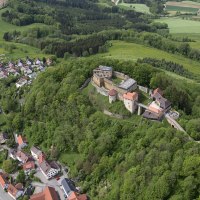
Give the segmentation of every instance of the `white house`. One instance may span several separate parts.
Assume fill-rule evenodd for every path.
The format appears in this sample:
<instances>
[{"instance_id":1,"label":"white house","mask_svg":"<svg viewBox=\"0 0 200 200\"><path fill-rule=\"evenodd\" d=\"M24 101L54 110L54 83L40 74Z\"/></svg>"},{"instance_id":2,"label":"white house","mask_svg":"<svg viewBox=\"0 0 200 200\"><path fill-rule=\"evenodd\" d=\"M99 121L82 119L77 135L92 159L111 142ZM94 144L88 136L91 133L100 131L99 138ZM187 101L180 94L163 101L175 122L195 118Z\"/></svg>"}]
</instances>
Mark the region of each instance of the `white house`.
<instances>
[{"instance_id":1,"label":"white house","mask_svg":"<svg viewBox=\"0 0 200 200\"><path fill-rule=\"evenodd\" d=\"M61 170L56 167L51 165L51 163L48 163L45 159L40 165L40 169L43 174L47 180L48 179L49 179L53 177L59 173L59 171Z\"/></svg>"},{"instance_id":2,"label":"white house","mask_svg":"<svg viewBox=\"0 0 200 200\"><path fill-rule=\"evenodd\" d=\"M40 155L42 154L42 151L36 147L32 146L34 147L31 147L30 152L31 150L31 154L35 160L38 160Z\"/></svg>"},{"instance_id":3,"label":"white house","mask_svg":"<svg viewBox=\"0 0 200 200\"><path fill-rule=\"evenodd\" d=\"M22 78L16 83L16 87L19 88L25 85L25 83L26 85L28 81L24 78Z\"/></svg>"}]
</instances>

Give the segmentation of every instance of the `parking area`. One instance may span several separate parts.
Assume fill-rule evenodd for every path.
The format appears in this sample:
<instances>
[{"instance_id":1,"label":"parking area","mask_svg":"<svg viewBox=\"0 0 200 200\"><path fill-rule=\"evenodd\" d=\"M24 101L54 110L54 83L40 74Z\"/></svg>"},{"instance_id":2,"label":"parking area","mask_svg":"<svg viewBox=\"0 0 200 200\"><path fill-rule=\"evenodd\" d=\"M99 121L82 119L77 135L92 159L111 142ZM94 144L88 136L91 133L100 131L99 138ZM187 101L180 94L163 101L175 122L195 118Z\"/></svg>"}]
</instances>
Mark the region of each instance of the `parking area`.
<instances>
[{"instance_id":1,"label":"parking area","mask_svg":"<svg viewBox=\"0 0 200 200\"><path fill-rule=\"evenodd\" d=\"M64 175L60 177L60 178L57 182L56 178L49 180L48 181L39 169L38 169L35 175L37 177L42 181L42 183L38 183L34 182L33 185L33 186L42 187L48 186L53 187L54 187L56 191L57 191L59 195L61 200L65 200L64 194L60 186L59 180L61 180L66 177Z\"/></svg>"}]
</instances>

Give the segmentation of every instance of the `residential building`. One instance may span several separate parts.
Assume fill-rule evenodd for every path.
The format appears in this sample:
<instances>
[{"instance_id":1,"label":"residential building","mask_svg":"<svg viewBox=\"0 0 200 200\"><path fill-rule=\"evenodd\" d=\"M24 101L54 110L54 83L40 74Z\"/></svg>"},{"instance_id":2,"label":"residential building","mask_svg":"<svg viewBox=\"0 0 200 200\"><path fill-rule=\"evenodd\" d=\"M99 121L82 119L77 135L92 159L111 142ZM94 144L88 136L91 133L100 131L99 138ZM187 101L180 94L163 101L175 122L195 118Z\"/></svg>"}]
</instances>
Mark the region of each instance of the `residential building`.
<instances>
[{"instance_id":1,"label":"residential building","mask_svg":"<svg viewBox=\"0 0 200 200\"><path fill-rule=\"evenodd\" d=\"M23 195L23 190L18 188L18 185L15 186L11 184L9 184L8 187L7 192L8 190L8 193L12 198L16 200L18 198Z\"/></svg>"},{"instance_id":2,"label":"residential building","mask_svg":"<svg viewBox=\"0 0 200 200\"><path fill-rule=\"evenodd\" d=\"M1 133L0 136L0 144L5 144L8 139L8 134L6 133Z\"/></svg>"},{"instance_id":3,"label":"residential building","mask_svg":"<svg viewBox=\"0 0 200 200\"><path fill-rule=\"evenodd\" d=\"M153 99L155 99L155 101L160 107L166 111L167 111L171 109L171 102L170 101L166 99L161 95L157 92L153 95Z\"/></svg>"},{"instance_id":4,"label":"residential building","mask_svg":"<svg viewBox=\"0 0 200 200\"><path fill-rule=\"evenodd\" d=\"M7 189L8 187L8 175L4 173L0 172L0 184L3 189Z\"/></svg>"},{"instance_id":5,"label":"residential building","mask_svg":"<svg viewBox=\"0 0 200 200\"><path fill-rule=\"evenodd\" d=\"M31 161L32 158L28 155L25 153L21 151L17 151L16 156L17 160L18 160L23 163L28 163L26 162Z\"/></svg>"},{"instance_id":6,"label":"residential building","mask_svg":"<svg viewBox=\"0 0 200 200\"><path fill-rule=\"evenodd\" d=\"M130 93L129 91L127 94L126 92L123 96L124 100L124 104L127 110L128 110L132 113L137 109L138 95L136 92Z\"/></svg>"},{"instance_id":7,"label":"residential building","mask_svg":"<svg viewBox=\"0 0 200 200\"><path fill-rule=\"evenodd\" d=\"M17 142L20 148L25 148L23 147L27 146L27 142L26 138L21 135L17 136Z\"/></svg>"},{"instance_id":8,"label":"residential building","mask_svg":"<svg viewBox=\"0 0 200 200\"><path fill-rule=\"evenodd\" d=\"M58 195L54 188L52 187L45 187L45 189L41 192L37 194L32 195L30 198L30 200L59 200Z\"/></svg>"},{"instance_id":9,"label":"residential building","mask_svg":"<svg viewBox=\"0 0 200 200\"><path fill-rule=\"evenodd\" d=\"M43 153L42 152L39 148L33 146L33 148L32 146L30 150L32 155L35 160L39 160L39 156Z\"/></svg>"},{"instance_id":10,"label":"residential building","mask_svg":"<svg viewBox=\"0 0 200 200\"><path fill-rule=\"evenodd\" d=\"M67 198L69 197L72 192L78 192L76 188L74 183L69 179L68 178L64 178L61 182L61 185L64 192Z\"/></svg>"},{"instance_id":11,"label":"residential building","mask_svg":"<svg viewBox=\"0 0 200 200\"><path fill-rule=\"evenodd\" d=\"M39 165L41 170L41 171L46 178L49 179L53 177L59 173L60 169L60 168L58 169L55 165L50 163L45 160Z\"/></svg>"},{"instance_id":12,"label":"residential building","mask_svg":"<svg viewBox=\"0 0 200 200\"><path fill-rule=\"evenodd\" d=\"M35 169L35 162L33 161L29 161L23 165L23 170L28 173L29 171L30 173L30 171Z\"/></svg>"},{"instance_id":13,"label":"residential building","mask_svg":"<svg viewBox=\"0 0 200 200\"><path fill-rule=\"evenodd\" d=\"M67 200L88 200L88 198L86 194L79 194L75 192L71 192L68 197Z\"/></svg>"},{"instance_id":14,"label":"residential building","mask_svg":"<svg viewBox=\"0 0 200 200\"><path fill-rule=\"evenodd\" d=\"M39 155L39 158L38 161L40 165L44 160L45 162L46 157L44 153L43 153Z\"/></svg>"},{"instance_id":15,"label":"residential building","mask_svg":"<svg viewBox=\"0 0 200 200\"><path fill-rule=\"evenodd\" d=\"M16 149L10 149L9 152L9 157L13 159L14 160L18 159L16 157L17 152Z\"/></svg>"},{"instance_id":16,"label":"residential building","mask_svg":"<svg viewBox=\"0 0 200 200\"><path fill-rule=\"evenodd\" d=\"M25 83L26 85L28 81L26 80L28 79L22 78L16 83L16 87L19 88L25 85Z\"/></svg>"}]
</instances>

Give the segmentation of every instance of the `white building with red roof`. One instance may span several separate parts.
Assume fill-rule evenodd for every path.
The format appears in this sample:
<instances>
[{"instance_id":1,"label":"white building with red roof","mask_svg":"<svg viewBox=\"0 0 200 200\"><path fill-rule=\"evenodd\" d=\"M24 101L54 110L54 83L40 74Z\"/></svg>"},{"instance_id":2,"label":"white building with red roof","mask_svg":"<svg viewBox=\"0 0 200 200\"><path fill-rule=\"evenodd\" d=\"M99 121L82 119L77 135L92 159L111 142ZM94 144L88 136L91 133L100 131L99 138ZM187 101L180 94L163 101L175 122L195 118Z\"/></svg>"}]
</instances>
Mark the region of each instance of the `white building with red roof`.
<instances>
[{"instance_id":1,"label":"white building with red roof","mask_svg":"<svg viewBox=\"0 0 200 200\"><path fill-rule=\"evenodd\" d=\"M128 93L126 93L123 95L124 103L125 106L127 110L128 110L132 113L137 109L138 95L138 93L134 92L130 93L129 91Z\"/></svg>"}]
</instances>

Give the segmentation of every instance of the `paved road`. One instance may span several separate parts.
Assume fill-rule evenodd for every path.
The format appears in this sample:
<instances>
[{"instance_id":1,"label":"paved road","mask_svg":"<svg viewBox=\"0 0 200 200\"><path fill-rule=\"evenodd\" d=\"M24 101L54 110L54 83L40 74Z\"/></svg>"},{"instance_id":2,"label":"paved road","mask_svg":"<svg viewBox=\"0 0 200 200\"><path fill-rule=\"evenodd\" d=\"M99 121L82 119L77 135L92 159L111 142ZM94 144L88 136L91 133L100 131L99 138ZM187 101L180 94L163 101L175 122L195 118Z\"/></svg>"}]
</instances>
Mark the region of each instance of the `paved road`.
<instances>
[{"instance_id":1,"label":"paved road","mask_svg":"<svg viewBox=\"0 0 200 200\"><path fill-rule=\"evenodd\" d=\"M33 184L32 182L33 186L37 186L42 187L47 186L54 187L55 189L58 193L60 197L60 200L65 200L64 195L64 193L60 187L60 183L55 179L47 180L40 170L39 171L39 167L35 175L37 177L43 182L41 183L33 182ZM64 178L65 177L67 176L62 175L64 176L60 177L60 180Z\"/></svg>"},{"instance_id":2,"label":"paved road","mask_svg":"<svg viewBox=\"0 0 200 200\"><path fill-rule=\"evenodd\" d=\"M14 200L7 194L9 193L5 192L0 186L0 200Z\"/></svg>"}]
</instances>

